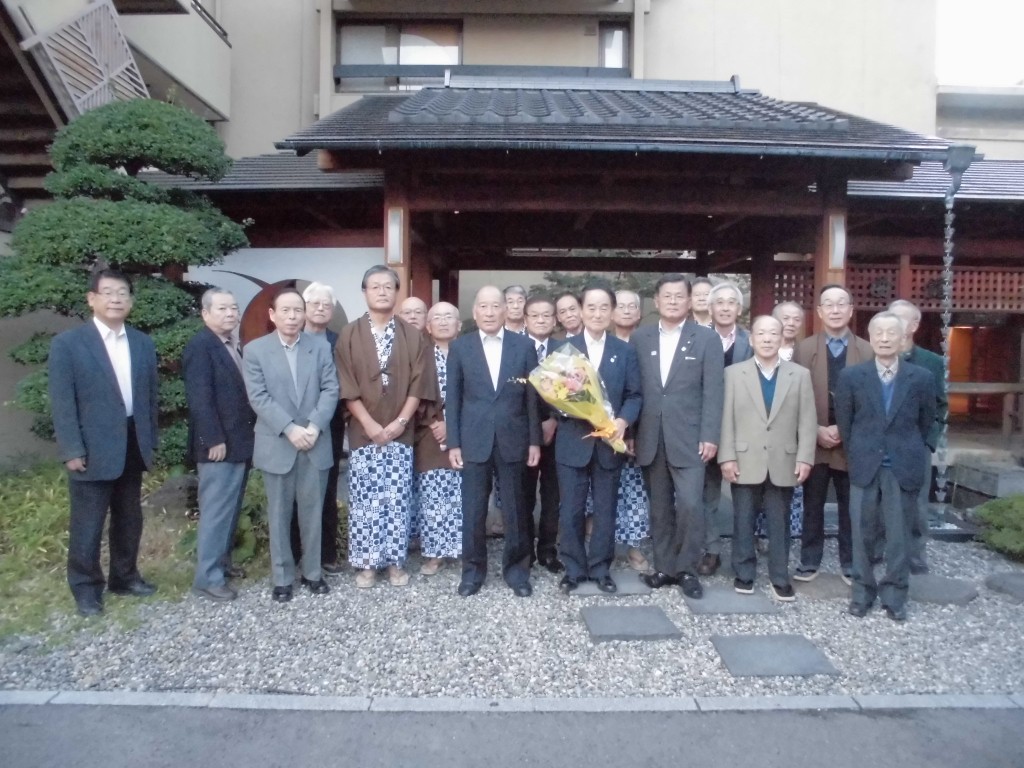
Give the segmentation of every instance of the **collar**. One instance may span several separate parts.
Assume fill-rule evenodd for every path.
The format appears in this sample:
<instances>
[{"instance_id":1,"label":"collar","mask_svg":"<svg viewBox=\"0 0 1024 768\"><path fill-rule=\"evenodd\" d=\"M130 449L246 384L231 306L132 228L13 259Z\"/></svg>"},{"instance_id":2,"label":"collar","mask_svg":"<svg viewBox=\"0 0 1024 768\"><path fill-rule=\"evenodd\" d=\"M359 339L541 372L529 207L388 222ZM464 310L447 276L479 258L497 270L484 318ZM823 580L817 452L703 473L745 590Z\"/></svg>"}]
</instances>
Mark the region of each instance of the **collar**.
<instances>
[{"instance_id":1,"label":"collar","mask_svg":"<svg viewBox=\"0 0 1024 768\"><path fill-rule=\"evenodd\" d=\"M825 334L826 343L828 344L834 342L841 343L844 347L848 346L849 336L849 332L844 332L843 336L834 336L830 334L826 331Z\"/></svg>"},{"instance_id":2,"label":"collar","mask_svg":"<svg viewBox=\"0 0 1024 768\"><path fill-rule=\"evenodd\" d=\"M717 328L713 328L719 336L725 341L734 341L736 336L737 326L738 325L734 325L731 330L728 334L723 335L719 332Z\"/></svg>"},{"instance_id":3,"label":"collar","mask_svg":"<svg viewBox=\"0 0 1024 768\"><path fill-rule=\"evenodd\" d=\"M98 330L102 338L105 340L109 338L121 338L126 336L126 332L124 324L116 331L103 323L94 316L92 319Z\"/></svg>"},{"instance_id":4,"label":"collar","mask_svg":"<svg viewBox=\"0 0 1024 768\"><path fill-rule=\"evenodd\" d=\"M482 343L487 343L487 338L495 338L499 341L503 341L503 337L506 329L502 326L493 336L489 336L489 335L480 329L479 333Z\"/></svg>"},{"instance_id":5,"label":"collar","mask_svg":"<svg viewBox=\"0 0 1024 768\"><path fill-rule=\"evenodd\" d=\"M686 322L685 318L684 321L678 325L675 329L666 331L659 319L658 325L659 333L661 335L676 335L680 334Z\"/></svg>"},{"instance_id":6,"label":"collar","mask_svg":"<svg viewBox=\"0 0 1024 768\"><path fill-rule=\"evenodd\" d=\"M900 357L898 354L891 366L886 366L880 363L876 357L874 361L877 373L880 377L886 370L891 370L891 371L895 377L898 370Z\"/></svg>"},{"instance_id":7,"label":"collar","mask_svg":"<svg viewBox=\"0 0 1024 768\"><path fill-rule=\"evenodd\" d=\"M777 356L773 365L770 368L763 364L759 358L755 356L754 361L756 366L766 379L771 379L780 366L781 364L781 357Z\"/></svg>"},{"instance_id":8,"label":"collar","mask_svg":"<svg viewBox=\"0 0 1024 768\"><path fill-rule=\"evenodd\" d=\"M302 332L300 332L295 341L295 342L290 345L286 343L284 339L281 335L279 331L275 331L278 339L281 346L287 350L290 350L295 348L301 340Z\"/></svg>"},{"instance_id":9,"label":"collar","mask_svg":"<svg viewBox=\"0 0 1024 768\"><path fill-rule=\"evenodd\" d=\"M603 345L605 343L607 336L607 332L603 331L600 337L596 339L592 338L585 328L583 334L586 345L587 344L599 344Z\"/></svg>"},{"instance_id":10,"label":"collar","mask_svg":"<svg viewBox=\"0 0 1024 768\"><path fill-rule=\"evenodd\" d=\"M535 346L539 344L547 344L550 340L550 336L546 338L542 339L537 338L530 334L527 334L528 338L533 342Z\"/></svg>"}]
</instances>

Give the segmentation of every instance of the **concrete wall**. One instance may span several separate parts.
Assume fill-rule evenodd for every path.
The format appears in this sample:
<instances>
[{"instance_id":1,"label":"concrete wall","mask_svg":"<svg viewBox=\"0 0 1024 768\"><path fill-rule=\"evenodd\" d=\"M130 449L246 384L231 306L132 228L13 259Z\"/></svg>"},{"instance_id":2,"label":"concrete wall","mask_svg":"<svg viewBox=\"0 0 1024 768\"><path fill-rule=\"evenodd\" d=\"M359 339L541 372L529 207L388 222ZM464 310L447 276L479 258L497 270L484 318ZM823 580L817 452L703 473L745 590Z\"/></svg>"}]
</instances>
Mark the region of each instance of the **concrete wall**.
<instances>
[{"instance_id":1,"label":"concrete wall","mask_svg":"<svg viewBox=\"0 0 1024 768\"><path fill-rule=\"evenodd\" d=\"M595 18L584 16L522 16L492 17L470 16L463 21L463 63L484 65L518 63L536 65L593 67L598 65L599 51L598 23Z\"/></svg>"}]
</instances>

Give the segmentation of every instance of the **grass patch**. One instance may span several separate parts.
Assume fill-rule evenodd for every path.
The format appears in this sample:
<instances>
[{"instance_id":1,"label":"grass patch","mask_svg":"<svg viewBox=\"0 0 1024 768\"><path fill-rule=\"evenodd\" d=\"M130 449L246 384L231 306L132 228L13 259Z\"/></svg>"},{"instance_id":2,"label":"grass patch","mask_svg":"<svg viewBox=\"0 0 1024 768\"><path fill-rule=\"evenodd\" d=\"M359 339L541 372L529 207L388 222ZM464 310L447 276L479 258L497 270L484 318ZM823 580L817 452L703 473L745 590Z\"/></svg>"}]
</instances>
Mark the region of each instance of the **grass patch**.
<instances>
[{"instance_id":1,"label":"grass patch","mask_svg":"<svg viewBox=\"0 0 1024 768\"><path fill-rule=\"evenodd\" d=\"M983 523L981 538L989 547L1019 561L1024 561L1024 495L1014 495L1009 497L994 499L975 509L976 518Z\"/></svg>"}]
</instances>

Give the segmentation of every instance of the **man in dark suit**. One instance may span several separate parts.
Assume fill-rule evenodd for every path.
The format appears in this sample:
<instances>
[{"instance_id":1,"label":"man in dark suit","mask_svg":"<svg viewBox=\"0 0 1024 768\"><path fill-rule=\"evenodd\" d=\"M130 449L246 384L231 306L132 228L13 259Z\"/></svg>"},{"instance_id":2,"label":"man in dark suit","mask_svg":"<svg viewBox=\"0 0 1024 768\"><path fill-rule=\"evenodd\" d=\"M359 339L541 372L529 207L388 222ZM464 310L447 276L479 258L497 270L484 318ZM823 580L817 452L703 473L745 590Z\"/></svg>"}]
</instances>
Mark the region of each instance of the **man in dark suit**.
<instances>
[{"instance_id":1,"label":"man in dark suit","mask_svg":"<svg viewBox=\"0 0 1024 768\"><path fill-rule=\"evenodd\" d=\"M69 473L70 529L68 556L68 582L80 614L90 616L102 613L104 585L113 594L144 596L154 593L155 587L143 580L136 565L142 530L141 491L142 472L151 467L157 440L158 383L155 348L150 337L124 324L133 304L132 284L123 273L107 269L93 273L86 300L93 313L92 320L81 327L58 334L52 341L49 358L49 394L59 454ZM109 578L105 579L100 562L100 543L108 508L110 557Z\"/></svg>"},{"instance_id":2,"label":"man in dark suit","mask_svg":"<svg viewBox=\"0 0 1024 768\"><path fill-rule=\"evenodd\" d=\"M231 557L235 532L243 501L253 450L255 416L246 398L239 343L236 334L240 319L237 301L231 293L221 288L211 288L201 296L202 317L206 327L190 339L183 352L183 374L189 411L188 459L196 464L199 481L198 496L200 513L197 543L197 566L192 589L200 597L221 602L233 600L238 595L227 583L228 578L242 575L240 570L232 566Z\"/></svg>"},{"instance_id":3,"label":"man in dark suit","mask_svg":"<svg viewBox=\"0 0 1024 768\"><path fill-rule=\"evenodd\" d=\"M619 481L624 458L603 441L587 437L594 427L582 419L561 417L556 436L556 457L560 499L560 535L559 553L567 571L559 586L567 594L575 590L580 582L590 579L604 592L613 593L618 589L609 572L615 553L615 519ZM607 398L615 415L616 438L623 439L626 430L638 418L642 401L639 368L634 347L607 332L617 299L610 284L598 282L585 286L580 297L584 333L566 339L588 358L596 368L605 386ZM593 492L593 526L588 549L585 540L585 515L588 490Z\"/></svg>"},{"instance_id":4,"label":"man in dark suit","mask_svg":"<svg viewBox=\"0 0 1024 768\"><path fill-rule=\"evenodd\" d=\"M653 588L680 583L685 596L698 599L704 594L696 573L704 541L704 516L701 502L706 464L715 458L720 435L724 393L724 358L718 334L687 319L689 308L689 282L681 274L667 274L656 281L654 301L660 317L658 324L640 327L631 337L640 365L643 402L636 437L637 464L643 468L649 490L655 573L641 577Z\"/></svg>"},{"instance_id":5,"label":"man in dark suit","mask_svg":"<svg viewBox=\"0 0 1024 768\"><path fill-rule=\"evenodd\" d=\"M537 364L535 345L524 335L505 331L505 301L500 289L487 285L478 291L472 313L479 331L455 339L450 345L447 367L446 429L451 467L463 471L462 499L463 511L463 574L458 590L463 597L477 593L486 577L487 560L485 526L489 476L496 472L502 491L502 511L505 533L502 571L506 582L517 596L526 597L533 593L529 580L531 544L528 540L523 494L525 466L536 467L540 456L541 433L537 394L526 378Z\"/></svg>"},{"instance_id":6,"label":"man in dark suit","mask_svg":"<svg viewBox=\"0 0 1024 768\"><path fill-rule=\"evenodd\" d=\"M725 367L746 361L753 356L749 332L738 325L738 319L743 310L743 295L738 286L730 281L723 281L713 286L708 295L708 304L712 321L712 328L719 336L723 345ZM718 523L718 517L722 491L722 472L717 461L709 461L706 466L703 499L705 527L704 553L698 568L699 575L713 575L720 566L722 541Z\"/></svg>"},{"instance_id":7,"label":"man in dark suit","mask_svg":"<svg viewBox=\"0 0 1024 768\"><path fill-rule=\"evenodd\" d=\"M853 536L853 587L849 613L863 618L878 596L890 619L905 621L909 576L908 544L912 523L917 514L917 497L929 458L926 438L934 423L936 407L933 377L927 370L898 359L905 329L900 317L888 311L876 314L867 326L875 359L843 370L834 399L837 424L847 453L851 491L851 529ZM885 532L885 575L877 583L871 558L880 518Z\"/></svg>"},{"instance_id":8,"label":"man in dark suit","mask_svg":"<svg viewBox=\"0 0 1024 768\"><path fill-rule=\"evenodd\" d=\"M889 310L901 318L906 328L906 333L901 349L901 359L926 369L932 374L935 384L936 406L936 418L926 438L926 442L933 455L936 450L941 433L948 416L948 401L944 360L941 356L915 344L914 335L920 326L921 312L913 303L905 300L896 300L889 305ZM930 510L929 497L932 484L932 464L930 460L925 467L924 481L918 496L918 513L912 526L909 553L909 566L912 574L927 573L929 569L927 561L926 548L930 523Z\"/></svg>"},{"instance_id":9,"label":"man in dark suit","mask_svg":"<svg viewBox=\"0 0 1024 768\"><path fill-rule=\"evenodd\" d=\"M327 594L330 590L321 573L321 511L332 455L330 424L338 403L339 383L329 345L304 332L305 302L294 287L284 287L275 296L269 313L276 330L247 344L244 352L244 376L248 399L257 416L252 465L262 471L266 493L271 562L272 600L283 603L292 600L295 565L290 546L290 522L296 503L303 552L300 567L303 583L312 594Z\"/></svg>"}]
</instances>

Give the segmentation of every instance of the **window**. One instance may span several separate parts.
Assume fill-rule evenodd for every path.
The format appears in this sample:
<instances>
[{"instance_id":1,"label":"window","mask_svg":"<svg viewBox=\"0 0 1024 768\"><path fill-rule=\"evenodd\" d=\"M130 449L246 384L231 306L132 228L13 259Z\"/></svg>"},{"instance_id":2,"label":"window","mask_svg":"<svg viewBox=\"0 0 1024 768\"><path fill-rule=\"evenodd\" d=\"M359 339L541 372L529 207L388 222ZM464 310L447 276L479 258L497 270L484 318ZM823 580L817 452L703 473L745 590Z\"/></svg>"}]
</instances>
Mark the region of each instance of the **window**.
<instances>
[{"instance_id":1,"label":"window","mask_svg":"<svg viewBox=\"0 0 1024 768\"><path fill-rule=\"evenodd\" d=\"M338 63L344 67L350 65L376 65L377 69L369 76L351 74L343 69L338 82L341 90L379 91L386 90L411 90L443 82L443 67L461 64L461 22L417 21L413 22L347 22L338 25ZM422 70L423 65L440 68L436 74L430 70ZM417 74L404 75L400 68L408 68Z\"/></svg>"},{"instance_id":2,"label":"window","mask_svg":"<svg viewBox=\"0 0 1024 768\"><path fill-rule=\"evenodd\" d=\"M606 22L602 22L599 26L599 66L603 68L615 68L630 69L629 32L629 24Z\"/></svg>"}]
</instances>

